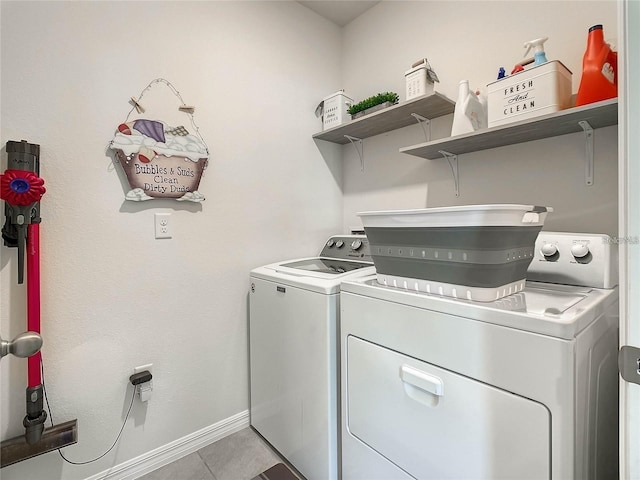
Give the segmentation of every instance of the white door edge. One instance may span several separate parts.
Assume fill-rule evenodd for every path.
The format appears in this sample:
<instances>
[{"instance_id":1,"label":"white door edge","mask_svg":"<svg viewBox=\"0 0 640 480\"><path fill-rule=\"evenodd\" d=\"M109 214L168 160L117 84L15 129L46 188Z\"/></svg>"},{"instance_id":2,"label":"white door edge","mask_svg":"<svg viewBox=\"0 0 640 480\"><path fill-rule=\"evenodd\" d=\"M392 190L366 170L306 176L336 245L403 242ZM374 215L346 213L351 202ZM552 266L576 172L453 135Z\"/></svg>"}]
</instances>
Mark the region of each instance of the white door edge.
<instances>
[{"instance_id":1,"label":"white door edge","mask_svg":"<svg viewBox=\"0 0 640 480\"><path fill-rule=\"evenodd\" d=\"M618 44L619 60L618 67L619 119L618 126L619 182L620 300L620 345L640 346L640 299L637 292L631 292L629 285L636 285L640 279L640 245L636 240L640 234L640 150L640 140L636 137L640 127L640 89L636 81L640 76L640 64L637 53L640 48L640 3L636 0L622 0L618 5ZM640 480L640 395L640 386L620 380L620 479Z\"/></svg>"}]
</instances>

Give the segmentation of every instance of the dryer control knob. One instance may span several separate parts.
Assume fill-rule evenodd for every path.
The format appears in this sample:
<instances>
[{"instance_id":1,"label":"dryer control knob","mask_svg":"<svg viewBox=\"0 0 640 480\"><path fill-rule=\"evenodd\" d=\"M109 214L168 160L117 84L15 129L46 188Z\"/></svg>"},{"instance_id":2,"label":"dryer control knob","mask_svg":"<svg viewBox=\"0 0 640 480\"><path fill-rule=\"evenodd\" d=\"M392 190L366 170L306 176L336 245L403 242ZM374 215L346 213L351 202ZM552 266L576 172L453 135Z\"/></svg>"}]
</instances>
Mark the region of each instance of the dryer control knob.
<instances>
[{"instance_id":1,"label":"dryer control knob","mask_svg":"<svg viewBox=\"0 0 640 480\"><path fill-rule=\"evenodd\" d=\"M551 257L557 254L558 250L557 245L549 243L542 245L541 252L544 257Z\"/></svg>"},{"instance_id":2,"label":"dryer control knob","mask_svg":"<svg viewBox=\"0 0 640 480\"><path fill-rule=\"evenodd\" d=\"M329 239L326 244L326 247L330 248L333 247L335 243L333 239Z\"/></svg>"},{"instance_id":3,"label":"dryer control knob","mask_svg":"<svg viewBox=\"0 0 640 480\"><path fill-rule=\"evenodd\" d=\"M351 248L356 251L362 247L362 241L359 239L355 239L351 244Z\"/></svg>"},{"instance_id":4,"label":"dryer control knob","mask_svg":"<svg viewBox=\"0 0 640 480\"><path fill-rule=\"evenodd\" d=\"M571 248L571 252L574 257L577 258L582 258L589 254L589 248L587 244L577 243L579 244L574 244Z\"/></svg>"},{"instance_id":5,"label":"dryer control knob","mask_svg":"<svg viewBox=\"0 0 640 480\"><path fill-rule=\"evenodd\" d=\"M344 246L344 242L342 240L338 240L336 243L336 247L338 248L342 248Z\"/></svg>"}]
</instances>

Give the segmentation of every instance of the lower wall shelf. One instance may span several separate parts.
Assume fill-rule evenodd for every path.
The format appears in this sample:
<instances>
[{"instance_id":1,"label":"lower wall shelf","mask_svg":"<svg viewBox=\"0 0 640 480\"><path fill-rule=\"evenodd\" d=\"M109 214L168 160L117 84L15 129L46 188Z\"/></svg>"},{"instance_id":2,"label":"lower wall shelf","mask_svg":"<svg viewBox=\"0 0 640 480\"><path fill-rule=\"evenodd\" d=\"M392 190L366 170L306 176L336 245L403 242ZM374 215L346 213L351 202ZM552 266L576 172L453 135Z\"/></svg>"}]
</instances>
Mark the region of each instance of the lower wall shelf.
<instances>
[{"instance_id":1,"label":"lower wall shelf","mask_svg":"<svg viewBox=\"0 0 640 480\"><path fill-rule=\"evenodd\" d=\"M616 98L587 105L564 110L531 119L482 130L467 134L455 136L401 148L400 152L431 160L442 159L441 150L456 155L557 136L585 131L583 126L585 121L593 129L614 125L618 124L618 103Z\"/></svg>"}]
</instances>

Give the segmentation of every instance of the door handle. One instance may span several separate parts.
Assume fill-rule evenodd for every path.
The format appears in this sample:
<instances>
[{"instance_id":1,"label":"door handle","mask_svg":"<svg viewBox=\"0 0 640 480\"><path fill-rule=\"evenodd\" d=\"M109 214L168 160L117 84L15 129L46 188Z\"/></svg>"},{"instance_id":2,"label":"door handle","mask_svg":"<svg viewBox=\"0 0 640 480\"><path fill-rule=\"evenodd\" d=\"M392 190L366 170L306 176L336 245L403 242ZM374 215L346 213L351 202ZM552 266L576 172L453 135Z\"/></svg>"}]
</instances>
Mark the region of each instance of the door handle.
<instances>
[{"instance_id":1,"label":"door handle","mask_svg":"<svg viewBox=\"0 0 640 480\"><path fill-rule=\"evenodd\" d=\"M405 364L400 368L400 377L402 381L428 393L439 397L444 395L444 387L443 382L440 378Z\"/></svg>"},{"instance_id":2,"label":"door handle","mask_svg":"<svg viewBox=\"0 0 640 480\"><path fill-rule=\"evenodd\" d=\"M627 345L621 347L618 357L618 366L621 377L626 381L631 383L640 384L640 348Z\"/></svg>"},{"instance_id":3,"label":"door handle","mask_svg":"<svg viewBox=\"0 0 640 480\"><path fill-rule=\"evenodd\" d=\"M40 349L43 343L40 335L35 332L28 331L19 335L9 342L0 337L0 359L6 355L11 354L22 358L26 358L36 354Z\"/></svg>"}]
</instances>

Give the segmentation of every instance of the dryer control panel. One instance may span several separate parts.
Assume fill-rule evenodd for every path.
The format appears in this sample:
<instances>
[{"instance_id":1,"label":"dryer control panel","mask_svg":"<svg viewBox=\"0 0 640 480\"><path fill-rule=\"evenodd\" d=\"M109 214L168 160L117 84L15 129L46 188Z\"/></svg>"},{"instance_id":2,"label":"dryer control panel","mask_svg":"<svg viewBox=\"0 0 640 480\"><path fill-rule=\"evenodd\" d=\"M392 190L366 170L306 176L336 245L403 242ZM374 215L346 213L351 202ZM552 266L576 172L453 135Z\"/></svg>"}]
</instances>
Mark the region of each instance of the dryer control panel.
<instances>
[{"instance_id":1,"label":"dryer control panel","mask_svg":"<svg viewBox=\"0 0 640 480\"><path fill-rule=\"evenodd\" d=\"M337 235L329 238L325 244L319 256L339 259L344 259L365 262L372 262L369 243L365 235Z\"/></svg>"},{"instance_id":2,"label":"dryer control panel","mask_svg":"<svg viewBox=\"0 0 640 480\"><path fill-rule=\"evenodd\" d=\"M608 235L600 234L553 232L540 232L536 241L534 256L527 272L527 280L600 288L614 288L618 283L618 242Z\"/></svg>"}]
</instances>

